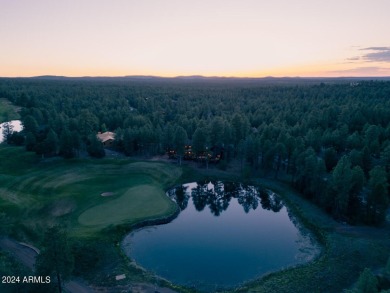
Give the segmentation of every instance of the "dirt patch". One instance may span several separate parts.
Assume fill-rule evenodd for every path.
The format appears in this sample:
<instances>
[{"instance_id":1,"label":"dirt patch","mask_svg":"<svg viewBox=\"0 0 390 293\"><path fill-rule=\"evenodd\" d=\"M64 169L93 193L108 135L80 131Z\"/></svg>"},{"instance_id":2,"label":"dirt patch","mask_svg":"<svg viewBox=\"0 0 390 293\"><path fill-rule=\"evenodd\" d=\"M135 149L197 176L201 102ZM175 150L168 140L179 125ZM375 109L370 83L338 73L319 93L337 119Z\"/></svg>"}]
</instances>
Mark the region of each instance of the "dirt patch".
<instances>
[{"instance_id":1,"label":"dirt patch","mask_svg":"<svg viewBox=\"0 0 390 293\"><path fill-rule=\"evenodd\" d=\"M115 195L114 194L114 192L104 192L100 194L102 195L100 196L106 197Z\"/></svg>"}]
</instances>

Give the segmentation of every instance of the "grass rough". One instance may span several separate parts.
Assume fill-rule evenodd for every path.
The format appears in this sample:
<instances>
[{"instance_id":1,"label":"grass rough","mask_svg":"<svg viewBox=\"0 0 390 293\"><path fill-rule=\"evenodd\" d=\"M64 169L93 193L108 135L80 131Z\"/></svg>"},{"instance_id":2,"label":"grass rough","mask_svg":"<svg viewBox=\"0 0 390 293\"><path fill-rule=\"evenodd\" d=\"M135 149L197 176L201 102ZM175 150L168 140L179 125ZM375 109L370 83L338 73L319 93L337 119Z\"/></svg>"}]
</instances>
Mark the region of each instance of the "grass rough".
<instances>
[{"instance_id":1,"label":"grass rough","mask_svg":"<svg viewBox=\"0 0 390 293\"><path fill-rule=\"evenodd\" d=\"M8 100L4 98L0 98L0 123L1 123L12 120L16 120L20 118L20 116L18 112L19 110L19 108L15 106Z\"/></svg>"},{"instance_id":2,"label":"grass rough","mask_svg":"<svg viewBox=\"0 0 390 293\"><path fill-rule=\"evenodd\" d=\"M171 215L175 210L175 205L163 194L166 189L177 184L206 179L241 180L239 173L211 168L209 170L186 166L180 168L169 163L141 161L135 161L128 159L105 159L101 160L83 159L64 160L60 159L41 160L31 153L25 152L23 148L4 146L0 146L0 205L2 225L1 234L9 235L21 241L38 245L43 232L48 226L55 224L66 224L72 238L87 242L99 252L100 258L99 265L93 268L90 281L102 286L113 285L113 275L125 273L127 277L126 282L147 282L171 287L180 292L194 292L194 290L173 285L133 266L121 250L119 242L134 224L149 220ZM286 184L272 180L251 178L248 183L259 184L281 195L300 222L314 233L323 246L323 253L319 258L308 264L269 274L260 279L233 290L233 292L341 292L354 284L366 266L374 271L384 267L390 255L390 225L380 228L348 226L335 221L321 210L303 198ZM102 198L101 193L107 191L114 192L114 196ZM9 263L4 255L0 262Z\"/></svg>"}]
</instances>

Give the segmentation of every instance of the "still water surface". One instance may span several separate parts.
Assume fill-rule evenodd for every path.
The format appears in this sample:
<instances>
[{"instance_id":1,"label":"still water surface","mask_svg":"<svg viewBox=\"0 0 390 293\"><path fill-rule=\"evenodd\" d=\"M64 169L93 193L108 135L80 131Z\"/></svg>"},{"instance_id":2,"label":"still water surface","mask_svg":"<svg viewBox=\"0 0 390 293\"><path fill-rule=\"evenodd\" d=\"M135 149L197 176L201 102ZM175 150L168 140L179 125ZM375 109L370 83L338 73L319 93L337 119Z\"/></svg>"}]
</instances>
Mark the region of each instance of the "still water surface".
<instances>
[{"instance_id":1,"label":"still water surface","mask_svg":"<svg viewBox=\"0 0 390 293\"><path fill-rule=\"evenodd\" d=\"M233 182L219 182L202 182L185 184L168 191L167 195L177 202L181 209L179 216L168 224L148 227L133 232L124 239L123 246L125 253L139 265L152 272L175 283L207 291L213 291L219 288L227 288L236 286L272 271L310 261L319 253L319 248L313 241L308 233L303 232L294 225L280 197L269 191L256 187Z\"/></svg>"},{"instance_id":2,"label":"still water surface","mask_svg":"<svg viewBox=\"0 0 390 293\"><path fill-rule=\"evenodd\" d=\"M9 123L12 127L12 131L16 131L18 132L22 130L23 128L23 126L20 120L14 120L6 122L0 124L0 143L2 143L4 139L3 135L4 125L5 123Z\"/></svg>"}]
</instances>

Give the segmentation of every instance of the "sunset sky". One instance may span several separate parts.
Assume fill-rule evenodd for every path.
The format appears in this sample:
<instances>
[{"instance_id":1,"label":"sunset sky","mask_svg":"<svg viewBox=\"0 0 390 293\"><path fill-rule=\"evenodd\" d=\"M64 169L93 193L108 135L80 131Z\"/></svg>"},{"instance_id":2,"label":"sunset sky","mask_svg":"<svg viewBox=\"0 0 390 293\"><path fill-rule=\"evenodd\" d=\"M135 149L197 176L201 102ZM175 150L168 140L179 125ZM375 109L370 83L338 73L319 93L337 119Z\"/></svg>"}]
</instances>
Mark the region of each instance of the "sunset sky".
<instances>
[{"instance_id":1,"label":"sunset sky","mask_svg":"<svg viewBox=\"0 0 390 293\"><path fill-rule=\"evenodd\" d=\"M390 76L390 0L236 0L137 0L0 0L0 76L12 77L45 75L90 76L156 75L165 76L193 75L254 77L275 76Z\"/></svg>"}]
</instances>

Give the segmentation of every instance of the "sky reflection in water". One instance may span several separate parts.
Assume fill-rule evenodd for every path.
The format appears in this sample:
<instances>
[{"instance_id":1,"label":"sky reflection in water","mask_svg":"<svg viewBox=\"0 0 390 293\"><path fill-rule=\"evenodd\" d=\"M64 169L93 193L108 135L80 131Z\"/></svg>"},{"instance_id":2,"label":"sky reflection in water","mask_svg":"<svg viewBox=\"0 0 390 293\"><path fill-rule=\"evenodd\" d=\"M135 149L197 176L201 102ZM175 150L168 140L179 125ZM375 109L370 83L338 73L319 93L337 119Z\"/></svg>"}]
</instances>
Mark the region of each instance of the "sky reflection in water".
<instances>
[{"instance_id":1,"label":"sky reflection in water","mask_svg":"<svg viewBox=\"0 0 390 293\"><path fill-rule=\"evenodd\" d=\"M206 182L190 183L171 189L166 194L176 201L182 210L177 218L168 224L150 227L133 232L124 239L123 245L125 252L141 266L175 283L191 286L211 292L217 288L233 287L272 271L311 260L318 254L318 247L314 245L308 235L303 235L292 222L282 201L277 195L263 189L234 182L218 182Z\"/></svg>"}]
</instances>

